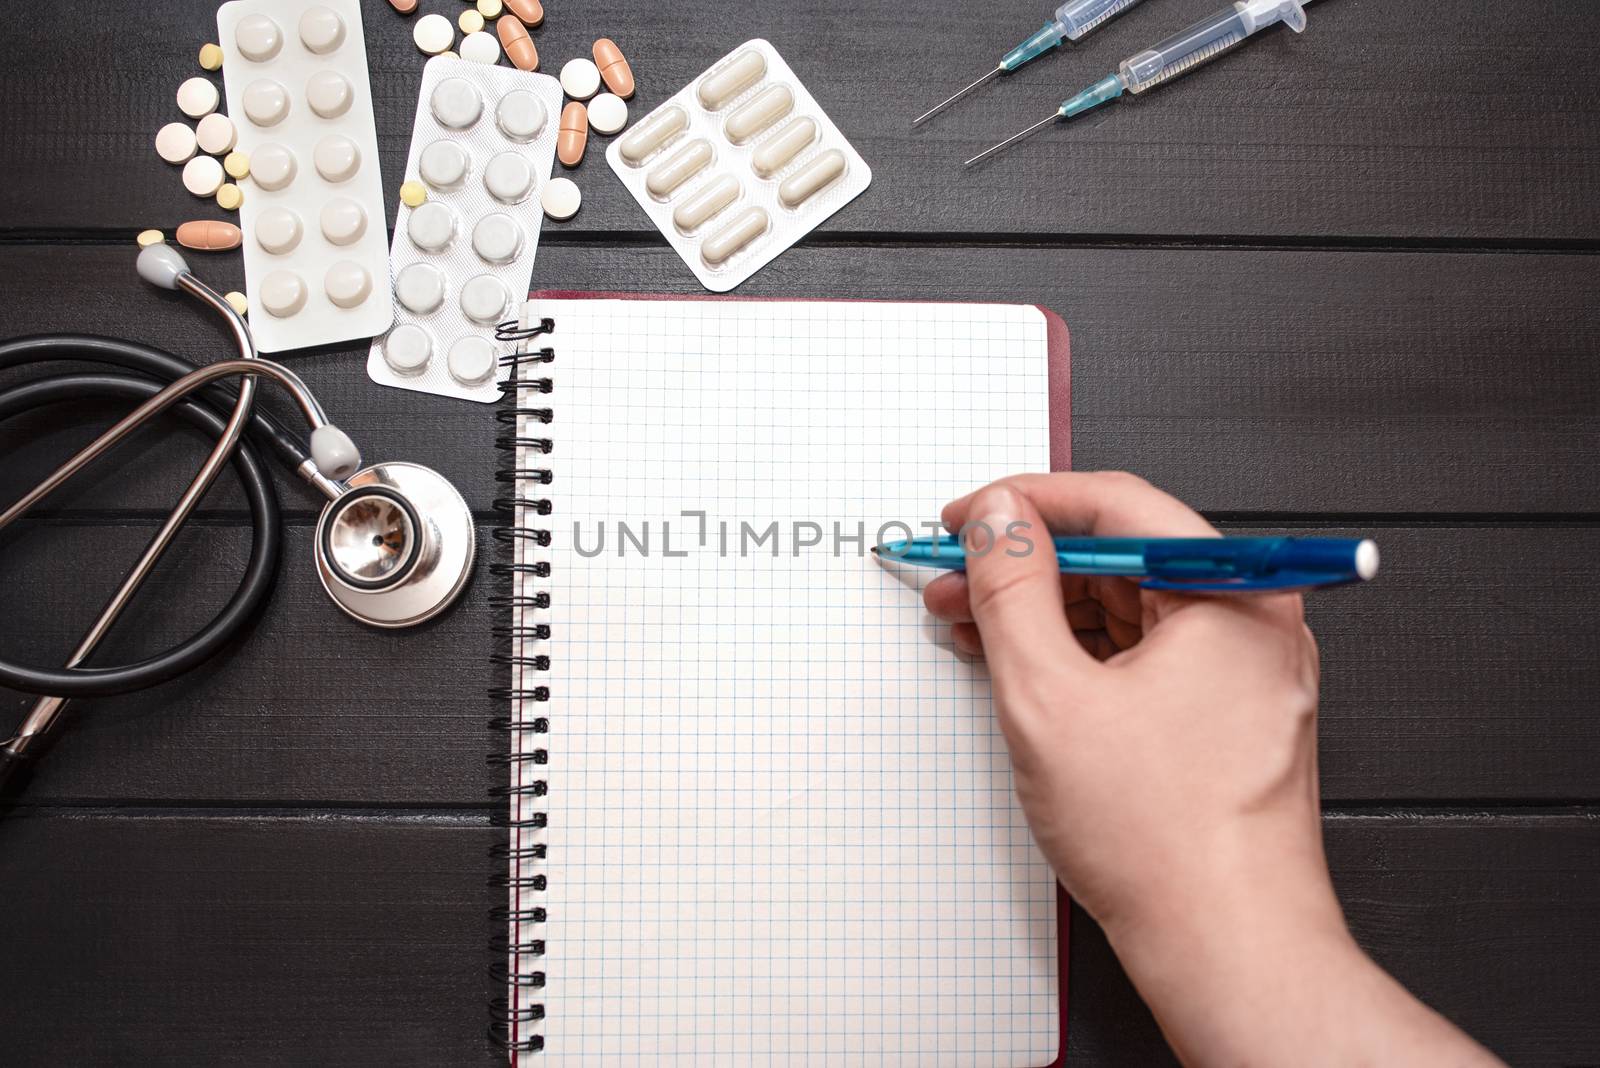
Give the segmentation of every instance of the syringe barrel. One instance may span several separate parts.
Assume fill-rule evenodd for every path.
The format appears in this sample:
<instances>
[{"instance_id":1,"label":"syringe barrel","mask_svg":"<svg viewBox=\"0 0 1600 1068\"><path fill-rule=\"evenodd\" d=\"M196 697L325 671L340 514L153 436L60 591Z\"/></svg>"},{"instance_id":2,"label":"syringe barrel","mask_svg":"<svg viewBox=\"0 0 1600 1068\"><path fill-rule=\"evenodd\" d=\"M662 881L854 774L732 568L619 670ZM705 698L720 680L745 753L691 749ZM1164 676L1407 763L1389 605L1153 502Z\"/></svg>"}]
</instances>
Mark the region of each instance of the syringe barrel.
<instances>
[{"instance_id":1,"label":"syringe barrel","mask_svg":"<svg viewBox=\"0 0 1600 1068\"><path fill-rule=\"evenodd\" d=\"M1075 41L1105 22L1138 4L1141 0L1068 0L1056 9L1055 18L1067 39Z\"/></svg>"},{"instance_id":2,"label":"syringe barrel","mask_svg":"<svg viewBox=\"0 0 1600 1068\"><path fill-rule=\"evenodd\" d=\"M1131 93L1140 93L1172 79L1221 55L1263 29L1282 21L1298 33L1306 27L1302 0L1239 0L1223 10L1194 24L1181 32L1120 63L1119 72Z\"/></svg>"}]
</instances>

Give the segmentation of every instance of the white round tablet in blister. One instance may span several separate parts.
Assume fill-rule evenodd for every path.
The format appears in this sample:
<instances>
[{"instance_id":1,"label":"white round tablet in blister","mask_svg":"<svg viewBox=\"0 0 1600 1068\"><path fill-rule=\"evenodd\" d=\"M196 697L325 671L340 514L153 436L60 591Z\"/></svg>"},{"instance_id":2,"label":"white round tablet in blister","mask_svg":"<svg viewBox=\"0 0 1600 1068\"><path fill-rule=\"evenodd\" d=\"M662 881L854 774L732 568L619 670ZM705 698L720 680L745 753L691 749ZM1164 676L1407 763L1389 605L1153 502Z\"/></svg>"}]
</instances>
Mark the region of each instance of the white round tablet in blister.
<instances>
[{"instance_id":1,"label":"white round tablet in blister","mask_svg":"<svg viewBox=\"0 0 1600 1068\"><path fill-rule=\"evenodd\" d=\"M353 261L346 260L337 262L328 269L324 279L325 292L330 301L340 308L354 308L364 302L372 291L371 276L364 267Z\"/></svg>"},{"instance_id":2,"label":"white round tablet in blister","mask_svg":"<svg viewBox=\"0 0 1600 1068\"><path fill-rule=\"evenodd\" d=\"M498 265L506 264L516 259L523 246L523 235L521 227L509 214L493 213L482 218L473 229L472 245L475 252L486 262Z\"/></svg>"},{"instance_id":3,"label":"white round tablet in blister","mask_svg":"<svg viewBox=\"0 0 1600 1068\"><path fill-rule=\"evenodd\" d=\"M441 80L435 87L429 105L434 118L442 125L456 129L465 129L476 123L482 112L483 100L480 91L470 82L457 76Z\"/></svg>"},{"instance_id":4,"label":"white round tablet in blister","mask_svg":"<svg viewBox=\"0 0 1600 1068\"><path fill-rule=\"evenodd\" d=\"M305 283L298 274L285 270L278 270L269 273L262 281L259 291L262 305L273 316L283 318L294 315L304 307L307 295Z\"/></svg>"},{"instance_id":5,"label":"white round tablet in blister","mask_svg":"<svg viewBox=\"0 0 1600 1068\"><path fill-rule=\"evenodd\" d=\"M341 196L329 200L322 208L319 221L322 234L332 244L342 246L353 244L364 235L368 222L365 208L356 200Z\"/></svg>"},{"instance_id":6,"label":"white round tablet in blister","mask_svg":"<svg viewBox=\"0 0 1600 1068\"><path fill-rule=\"evenodd\" d=\"M412 263L399 271L395 279L395 298L408 310L419 315L427 315L438 309L443 303L446 285L444 273L438 268L429 263Z\"/></svg>"},{"instance_id":7,"label":"white round tablet in blister","mask_svg":"<svg viewBox=\"0 0 1600 1068\"><path fill-rule=\"evenodd\" d=\"M297 162L291 151L281 144L269 143L259 146L250 156L250 178L264 190L275 191L284 188L293 181L297 173Z\"/></svg>"},{"instance_id":8,"label":"white round tablet in blister","mask_svg":"<svg viewBox=\"0 0 1600 1068\"><path fill-rule=\"evenodd\" d=\"M313 149L313 159L316 170L326 180L333 183L341 183L353 177L359 169L361 162L359 149L351 138L341 134L332 134L319 141Z\"/></svg>"},{"instance_id":9,"label":"white round tablet in blister","mask_svg":"<svg viewBox=\"0 0 1600 1068\"><path fill-rule=\"evenodd\" d=\"M243 91L243 107L247 118L255 125L261 127L272 127L281 122L289 113L290 102L287 90L279 83L267 77L250 82Z\"/></svg>"},{"instance_id":10,"label":"white round tablet in blister","mask_svg":"<svg viewBox=\"0 0 1600 1068\"><path fill-rule=\"evenodd\" d=\"M494 65L500 57L500 46L495 36L482 30L469 34L462 40L459 51L461 58L487 65Z\"/></svg>"},{"instance_id":11,"label":"white round tablet in blister","mask_svg":"<svg viewBox=\"0 0 1600 1068\"><path fill-rule=\"evenodd\" d=\"M350 82L338 72L331 69L315 72L308 80L305 92L308 106L319 117L327 119L337 118L348 112L353 100L353 92Z\"/></svg>"},{"instance_id":12,"label":"white round tablet in blister","mask_svg":"<svg viewBox=\"0 0 1600 1068\"><path fill-rule=\"evenodd\" d=\"M269 254L280 255L293 251L299 244L303 235L303 225L298 215L285 208L274 206L263 210L256 220L255 233L257 241Z\"/></svg>"},{"instance_id":13,"label":"white round tablet in blister","mask_svg":"<svg viewBox=\"0 0 1600 1068\"><path fill-rule=\"evenodd\" d=\"M461 309L468 319L480 324L487 325L498 323L502 319L511 300L510 292L504 283L494 275L484 274L470 279L462 288L460 300Z\"/></svg>"},{"instance_id":14,"label":"white round tablet in blister","mask_svg":"<svg viewBox=\"0 0 1600 1068\"><path fill-rule=\"evenodd\" d=\"M498 201L508 204L516 204L527 198L533 188L535 178L533 167L525 157L515 152L506 152L495 156L485 167L483 180L486 189Z\"/></svg>"},{"instance_id":15,"label":"white round tablet in blister","mask_svg":"<svg viewBox=\"0 0 1600 1068\"><path fill-rule=\"evenodd\" d=\"M419 174L425 183L438 190L450 190L459 187L465 179L470 161L466 151L460 145L448 140L438 140L424 148L418 159Z\"/></svg>"},{"instance_id":16,"label":"white round tablet in blister","mask_svg":"<svg viewBox=\"0 0 1600 1068\"><path fill-rule=\"evenodd\" d=\"M341 46L345 38L345 27L343 21L337 13L325 6L316 6L306 10L301 17L298 28L301 41L310 52L320 55L331 53Z\"/></svg>"},{"instance_id":17,"label":"white round tablet in blister","mask_svg":"<svg viewBox=\"0 0 1600 1068\"><path fill-rule=\"evenodd\" d=\"M496 352L494 344L484 337L469 336L460 339L451 346L447 359L447 366L451 377L464 386L479 385L492 377L495 368Z\"/></svg>"},{"instance_id":18,"label":"white round tablet in blister","mask_svg":"<svg viewBox=\"0 0 1600 1068\"><path fill-rule=\"evenodd\" d=\"M412 210L407 222L407 234L413 245L424 252L435 253L442 252L453 243L457 230L457 221L454 211L446 204L431 200Z\"/></svg>"},{"instance_id":19,"label":"white round tablet in blister","mask_svg":"<svg viewBox=\"0 0 1600 1068\"><path fill-rule=\"evenodd\" d=\"M235 29L235 43L240 53L251 62L264 62L276 56L281 48L283 40L281 30L268 16L261 14L248 14L240 19Z\"/></svg>"},{"instance_id":20,"label":"white round tablet in blister","mask_svg":"<svg viewBox=\"0 0 1600 1068\"><path fill-rule=\"evenodd\" d=\"M584 101L595 95L599 88L601 81L600 73L594 62L586 58L579 57L568 61L562 68L559 78L564 94L575 100Z\"/></svg>"},{"instance_id":21,"label":"white round tablet in blister","mask_svg":"<svg viewBox=\"0 0 1600 1068\"><path fill-rule=\"evenodd\" d=\"M385 362L396 374L409 375L421 374L431 359L433 342L426 330L416 324L402 324L393 328L383 341L382 352Z\"/></svg>"},{"instance_id":22,"label":"white round tablet in blister","mask_svg":"<svg viewBox=\"0 0 1600 1068\"><path fill-rule=\"evenodd\" d=\"M507 138L515 141L525 143L533 140L542 132L548 119L548 112L545 103L528 90L514 90L502 98L497 108L496 119L498 127Z\"/></svg>"}]
</instances>

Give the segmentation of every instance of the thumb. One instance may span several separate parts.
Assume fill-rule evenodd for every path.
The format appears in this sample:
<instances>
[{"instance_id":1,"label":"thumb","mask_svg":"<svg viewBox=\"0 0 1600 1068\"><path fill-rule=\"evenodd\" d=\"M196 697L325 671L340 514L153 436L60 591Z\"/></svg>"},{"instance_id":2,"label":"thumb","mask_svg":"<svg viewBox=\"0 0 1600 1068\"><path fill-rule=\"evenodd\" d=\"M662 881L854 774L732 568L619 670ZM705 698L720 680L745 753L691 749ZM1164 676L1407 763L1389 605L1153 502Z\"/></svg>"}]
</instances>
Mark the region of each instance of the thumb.
<instances>
[{"instance_id":1,"label":"thumb","mask_svg":"<svg viewBox=\"0 0 1600 1068\"><path fill-rule=\"evenodd\" d=\"M981 490L972 501L962 531L971 606L997 690L1019 692L1038 687L1046 677L1094 663L1070 631L1065 615L1059 571L1050 533L1038 511L1026 497L1001 482Z\"/></svg>"}]
</instances>

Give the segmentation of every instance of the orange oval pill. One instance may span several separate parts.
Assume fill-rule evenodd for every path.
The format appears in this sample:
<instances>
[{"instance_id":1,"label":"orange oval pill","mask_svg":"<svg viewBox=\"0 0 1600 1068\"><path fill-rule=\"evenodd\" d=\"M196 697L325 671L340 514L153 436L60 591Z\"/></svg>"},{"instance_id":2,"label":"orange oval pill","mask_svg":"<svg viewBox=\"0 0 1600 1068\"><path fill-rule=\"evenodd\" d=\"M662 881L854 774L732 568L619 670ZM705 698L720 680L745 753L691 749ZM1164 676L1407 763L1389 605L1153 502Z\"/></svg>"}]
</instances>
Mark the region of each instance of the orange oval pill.
<instances>
[{"instance_id":1,"label":"orange oval pill","mask_svg":"<svg viewBox=\"0 0 1600 1068\"><path fill-rule=\"evenodd\" d=\"M584 103L573 101L567 104L561 114L557 146L557 155L562 164L568 167L574 167L582 160L586 145L589 125L587 111Z\"/></svg>"},{"instance_id":2,"label":"orange oval pill","mask_svg":"<svg viewBox=\"0 0 1600 1068\"><path fill-rule=\"evenodd\" d=\"M497 21L497 32L506 55L516 67L527 72L537 70L539 63L538 53L525 25L515 15L503 14Z\"/></svg>"},{"instance_id":3,"label":"orange oval pill","mask_svg":"<svg viewBox=\"0 0 1600 1068\"><path fill-rule=\"evenodd\" d=\"M389 0L391 7L401 14L412 14L416 9L418 4L418 0Z\"/></svg>"},{"instance_id":4,"label":"orange oval pill","mask_svg":"<svg viewBox=\"0 0 1600 1068\"><path fill-rule=\"evenodd\" d=\"M227 251L240 247L242 240L242 231L237 225L221 220L196 220L182 223L176 230L176 238L179 244L186 248L205 251Z\"/></svg>"},{"instance_id":5,"label":"orange oval pill","mask_svg":"<svg viewBox=\"0 0 1600 1068\"><path fill-rule=\"evenodd\" d=\"M504 0L504 7L526 25L535 27L542 23L544 14L540 0Z\"/></svg>"},{"instance_id":6,"label":"orange oval pill","mask_svg":"<svg viewBox=\"0 0 1600 1068\"><path fill-rule=\"evenodd\" d=\"M625 99L630 98L635 90L635 83L631 68L619 47L610 38L601 38L594 43L592 50L593 58L608 88L616 95Z\"/></svg>"}]
</instances>

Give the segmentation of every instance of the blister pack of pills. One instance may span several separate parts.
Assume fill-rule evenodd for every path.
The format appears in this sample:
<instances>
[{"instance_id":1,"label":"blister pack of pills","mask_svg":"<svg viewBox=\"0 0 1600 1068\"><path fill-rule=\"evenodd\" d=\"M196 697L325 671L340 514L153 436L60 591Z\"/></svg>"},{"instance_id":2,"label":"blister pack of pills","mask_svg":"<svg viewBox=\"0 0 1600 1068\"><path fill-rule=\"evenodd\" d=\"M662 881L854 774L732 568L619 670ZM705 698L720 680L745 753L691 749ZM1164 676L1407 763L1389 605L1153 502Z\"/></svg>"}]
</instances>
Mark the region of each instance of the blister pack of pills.
<instances>
[{"instance_id":1,"label":"blister pack of pills","mask_svg":"<svg viewBox=\"0 0 1600 1068\"><path fill-rule=\"evenodd\" d=\"M368 376L380 384L485 402L499 399L495 364L507 346L494 340L496 324L513 318L528 292L543 218L538 199L541 186L549 180L559 130L562 90L555 77L438 56L425 65L406 171L406 187L420 203L400 207L391 252L395 326L371 345Z\"/></svg>"},{"instance_id":2,"label":"blister pack of pills","mask_svg":"<svg viewBox=\"0 0 1600 1068\"><path fill-rule=\"evenodd\" d=\"M757 38L740 45L611 144L606 153L611 167L707 290L721 292L733 289L865 190L871 182L871 171L769 41Z\"/></svg>"},{"instance_id":3,"label":"blister pack of pills","mask_svg":"<svg viewBox=\"0 0 1600 1068\"><path fill-rule=\"evenodd\" d=\"M248 159L249 174L240 208L247 293L256 343L263 352L277 352L370 337L387 329L393 317L384 284L389 273L382 183L359 0L234 0L219 7L217 15L228 110L237 128L237 148Z\"/></svg>"}]
</instances>

